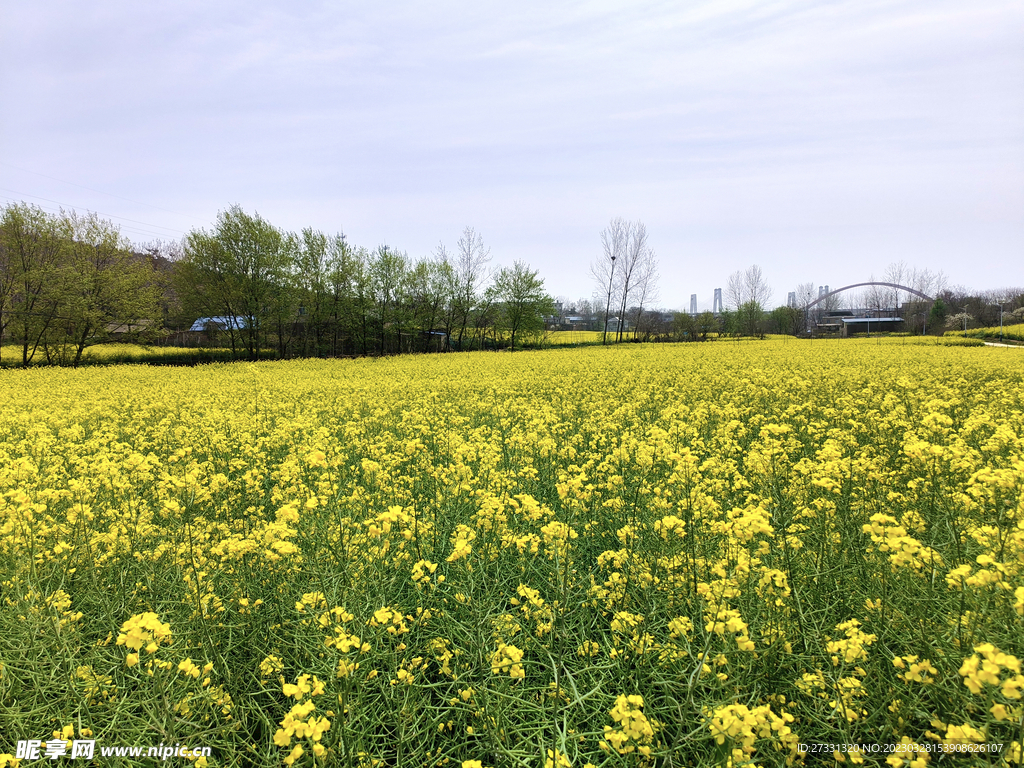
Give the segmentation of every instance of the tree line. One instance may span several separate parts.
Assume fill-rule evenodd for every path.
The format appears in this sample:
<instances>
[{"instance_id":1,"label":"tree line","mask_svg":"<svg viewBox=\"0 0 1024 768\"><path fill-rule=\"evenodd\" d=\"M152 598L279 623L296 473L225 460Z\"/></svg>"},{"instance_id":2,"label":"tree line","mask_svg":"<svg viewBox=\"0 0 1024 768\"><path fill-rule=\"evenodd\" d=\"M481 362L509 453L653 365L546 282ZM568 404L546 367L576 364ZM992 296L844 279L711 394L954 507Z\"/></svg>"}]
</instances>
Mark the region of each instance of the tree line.
<instances>
[{"instance_id":1,"label":"tree line","mask_svg":"<svg viewBox=\"0 0 1024 768\"><path fill-rule=\"evenodd\" d=\"M834 296L807 311L817 292L813 283L798 285L793 305L768 308L772 290L757 265L729 276L722 312L695 315L658 309L658 260L643 222L614 218L600 234L601 251L591 266L593 296L555 305L537 271L521 262L495 270L480 233L467 226L451 251L442 243L427 257L416 258L385 244L372 250L351 244L343 233L330 234L310 228L291 233L236 205L220 212L212 228L191 230L180 243L154 243L136 250L111 223L94 214L50 213L27 203L11 203L0 209L0 339L15 351L20 363L79 364L88 346L112 340L227 346L236 358L330 357L519 347L548 328L601 330L601 341L699 341L724 336L802 335L845 306L906 315L906 330L919 332L997 324L1000 312L1011 318L1024 304L1024 290L1014 289L979 294L947 286L941 274L891 264L883 279L938 297L935 302L921 302L894 289L874 287L857 296Z\"/></svg>"},{"instance_id":2,"label":"tree line","mask_svg":"<svg viewBox=\"0 0 1024 768\"><path fill-rule=\"evenodd\" d=\"M212 230L194 230L185 237L182 257L175 270L175 283L185 314L209 318L239 355L258 360L263 350L272 349L278 357L327 357L475 349L505 345L514 350L528 336L544 329L544 315L551 314L553 303L538 272L520 261L494 271L487 270L491 255L478 232L467 226L452 253L441 243L432 255L417 260L386 244L372 250L352 245L343 234L327 234L311 228L287 233L262 218L234 206L220 213Z\"/></svg>"},{"instance_id":3,"label":"tree line","mask_svg":"<svg viewBox=\"0 0 1024 768\"><path fill-rule=\"evenodd\" d=\"M386 244L372 250L352 245L343 234L329 234L310 228L291 233L235 205L221 212L211 229L192 229L180 244L154 244L138 254L110 223L94 215L50 214L33 205L8 204L0 215L0 337L18 342L22 365L44 358L46 362L78 365L85 347L116 338L145 341L167 340L166 328L176 328L179 341L196 334L230 347L236 357L256 360L266 357L325 357L494 348L515 349L544 328L544 317L554 310L538 271L517 260L511 267L490 270L491 253L476 230L467 226L452 252L442 244L428 257L416 259Z\"/></svg>"}]
</instances>

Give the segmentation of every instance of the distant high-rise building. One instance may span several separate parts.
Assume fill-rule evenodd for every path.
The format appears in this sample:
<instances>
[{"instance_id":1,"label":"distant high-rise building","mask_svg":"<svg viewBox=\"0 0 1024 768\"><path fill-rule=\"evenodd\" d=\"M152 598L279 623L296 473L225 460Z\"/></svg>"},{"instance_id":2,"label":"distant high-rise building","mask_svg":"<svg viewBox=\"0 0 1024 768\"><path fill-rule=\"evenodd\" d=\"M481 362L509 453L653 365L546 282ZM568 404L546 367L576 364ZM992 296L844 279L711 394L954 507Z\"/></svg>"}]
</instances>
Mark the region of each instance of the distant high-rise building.
<instances>
[{"instance_id":1,"label":"distant high-rise building","mask_svg":"<svg viewBox=\"0 0 1024 768\"><path fill-rule=\"evenodd\" d=\"M797 306L796 292L789 292L787 300L787 306L793 308Z\"/></svg>"}]
</instances>

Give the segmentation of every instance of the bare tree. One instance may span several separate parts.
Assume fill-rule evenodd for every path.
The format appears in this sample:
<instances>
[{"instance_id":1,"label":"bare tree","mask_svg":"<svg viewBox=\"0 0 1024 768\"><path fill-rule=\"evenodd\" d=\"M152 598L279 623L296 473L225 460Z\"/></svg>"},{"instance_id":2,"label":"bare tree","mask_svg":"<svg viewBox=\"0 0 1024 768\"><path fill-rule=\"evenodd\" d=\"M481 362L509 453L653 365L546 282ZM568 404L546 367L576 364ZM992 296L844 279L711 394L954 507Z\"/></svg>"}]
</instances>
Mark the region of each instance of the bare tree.
<instances>
[{"instance_id":1,"label":"bare tree","mask_svg":"<svg viewBox=\"0 0 1024 768\"><path fill-rule=\"evenodd\" d=\"M622 263L622 258L626 248L627 232L627 222L620 217L612 220L607 228L601 232L602 254L591 266L591 274L598 287L598 291L595 295L595 299L603 299L604 307L604 317L602 343L607 343L607 333L609 318L609 314L615 286L615 274L616 262Z\"/></svg>"},{"instance_id":2,"label":"bare tree","mask_svg":"<svg viewBox=\"0 0 1024 768\"><path fill-rule=\"evenodd\" d=\"M724 299L727 305L736 309L744 303L745 297L743 275L741 271L737 271L729 276L726 287Z\"/></svg>"},{"instance_id":3,"label":"bare tree","mask_svg":"<svg viewBox=\"0 0 1024 768\"><path fill-rule=\"evenodd\" d=\"M826 296L818 306L821 315L828 315L841 309L843 304L842 294L833 293L830 295L826 293Z\"/></svg>"},{"instance_id":4,"label":"bare tree","mask_svg":"<svg viewBox=\"0 0 1024 768\"><path fill-rule=\"evenodd\" d=\"M798 306L804 307L816 298L816 292L814 282L806 282L798 285L796 289L796 301Z\"/></svg>"},{"instance_id":5,"label":"bare tree","mask_svg":"<svg viewBox=\"0 0 1024 768\"><path fill-rule=\"evenodd\" d=\"M656 254L652 249L647 248L637 268L634 283L635 287L636 327L639 332L645 307L659 300L658 283L658 262Z\"/></svg>"},{"instance_id":6,"label":"bare tree","mask_svg":"<svg viewBox=\"0 0 1024 768\"><path fill-rule=\"evenodd\" d=\"M931 272L928 268L922 269L914 269L910 271L909 276L910 287L919 292L934 297L936 296L947 288L947 279L945 275L941 270L937 272Z\"/></svg>"},{"instance_id":7,"label":"bare tree","mask_svg":"<svg viewBox=\"0 0 1024 768\"><path fill-rule=\"evenodd\" d=\"M165 241L158 238L140 245L141 251L155 260L163 259L172 262L176 262L181 261L184 257L184 249L182 241L173 239Z\"/></svg>"},{"instance_id":8,"label":"bare tree","mask_svg":"<svg viewBox=\"0 0 1024 768\"><path fill-rule=\"evenodd\" d=\"M461 351L470 316L481 299L484 285L488 277L486 266L491 259L490 250L485 247L481 235L474 228L467 226L457 244L458 250L454 266L453 300L455 320L459 327L457 346Z\"/></svg>"},{"instance_id":9,"label":"bare tree","mask_svg":"<svg viewBox=\"0 0 1024 768\"><path fill-rule=\"evenodd\" d=\"M891 263L886 270L884 281L900 286L905 286L911 271L904 262L899 262ZM889 288L892 299L893 317L899 316L900 299L902 292L899 288Z\"/></svg>"},{"instance_id":10,"label":"bare tree","mask_svg":"<svg viewBox=\"0 0 1024 768\"><path fill-rule=\"evenodd\" d=\"M643 295L642 303L647 305L652 299L652 291L657 275L656 258L649 247L646 226L640 221L631 222L621 218L615 218L601 234L602 254L592 265L591 274L598 287L594 297L604 303L604 328L603 343L607 343L607 331L613 299L619 316L616 339L622 341L624 329L623 319L629 306L637 302L639 295Z\"/></svg>"},{"instance_id":11,"label":"bare tree","mask_svg":"<svg viewBox=\"0 0 1024 768\"><path fill-rule=\"evenodd\" d=\"M1024 289L1017 287L1005 287L1005 288L982 291L979 297L982 303L979 314L979 319L985 315L982 325L999 325L1001 329L1006 323L1015 322L1017 309L1024 306Z\"/></svg>"},{"instance_id":12,"label":"bare tree","mask_svg":"<svg viewBox=\"0 0 1024 768\"><path fill-rule=\"evenodd\" d=\"M796 291L796 305L799 310L802 323L802 330L805 331L809 330L810 322L809 312L807 308L810 303L816 298L816 292L814 282L806 282L798 285Z\"/></svg>"},{"instance_id":13,"label":"bare tree","mask_svg":"<svg viewBox=\"0 0 1024 768\"><path fill-rule=\"evenodd\" d=\"M885 274L885 281L930 296L935 296L946 288L946 276L941 272L934 273L927 269L919 269L910 267L901 261L889 265ZM908 291L908 295L904 301L905 305L915 305L906 307L907 311L914 317L921 315L924 329L927 324L927 301ZM887 295L892 297L893 316L899 316L901 294L905 293L900 287L883 289Z\"/></svg>"},{"instance_id":14,"label":"bare tree","mask_svg":"<svg viewBox=\"0 0 1024 768\"><path fill-rule=\"evenodd\" d=\"M729 303L737 311L742 329L750 335L757 335L764 310L772 295L770 287L765 279L759 266L753 265L744 271L737 271L729 277L726 289L726 297Z\"/></svg>"},{"instance_id":15,"label":"bare tree","mask_svg":"<svg viewBox=\"0 0 1024 768\"><path fill-rule=\"evenodd\" d=\"M931 272L928 268L912 270L910 274L911 287L917 291L933 298L946 289L947 278L942 271ZM922 319L922 332L927 334L927 325L929 313L941 311L936 307L940 308L945 306L943 302L936 303L916 297Z\"/></svg>"},{"instance_id":16,"label":"bare tree","mask_svg":"<svg viewBox=\"0 0 1024 768\"><path fill-rule=\"evenodd\" d=\"M572 305L575 311L574 314L584 317L589 321L590 316L594 313L594 307L592 301L584 296L575 301Z\"/></svg>"},{"instance_id":17,"label":"bare tree","mask_svg":"<svg viewBox=\"0 0 1024 768\"><path fill-rule=\"evenodd\" d=\"M744 271L737 271L730 276L727 283L726 296L727 300L736 309L748 302L754 302L764 307L771 298L771 288L765 279L759 266L753 265Z\"/></svg>"},{"instance_id":18,"label":"bare tree","mask_svg":"<svg viewBox=\"0 0 1024 768\"><path fill-rule=\"evenodd\" d=\"M641 270L641 266L649 257L648 236L646 227L640 220L626 223L627 234L622 266L619 271L620 319L617 330L617 341L622 342L624 330L624 320L627 308L637 289L637 278Z\"/></svg>"},{"instance_id":19,"label":"bare tree","mask_svg":"<svg viewBox=\"0 0 1024 768\"><path fill-rule=\"evenodd\" d=\"M861 300L863 307L879 317L883 316L888 307L888 300L891 295L890 290L882 286L872 285L865 290ZM875 278L872 274L867 282L875 282Z\"/></svg>"}]
</instances>

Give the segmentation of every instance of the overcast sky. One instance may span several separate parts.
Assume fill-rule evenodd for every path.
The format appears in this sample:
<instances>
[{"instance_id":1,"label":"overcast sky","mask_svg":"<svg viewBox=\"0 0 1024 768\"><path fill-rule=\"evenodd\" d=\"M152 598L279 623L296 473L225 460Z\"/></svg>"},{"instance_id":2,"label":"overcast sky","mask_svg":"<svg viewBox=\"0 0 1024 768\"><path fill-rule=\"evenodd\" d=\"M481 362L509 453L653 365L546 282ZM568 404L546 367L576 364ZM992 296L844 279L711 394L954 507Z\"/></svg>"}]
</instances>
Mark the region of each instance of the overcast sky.
<instances>
[{"instance_id":1,"label":"overcast sky","mask_svg":"<svg viewBox=\"0 0 1024 768\"><path fill-rule=\"evenodd\" d=\"M179 238L191 228L210 227L219 211L235 203L285 229L318 228L372 249L383 242L421 258L442 242L451 250L467 224L481 233L498 265L520 259L539 269L553 295L588 296L594 291L588 267L600 251L600 232L614 216L643 220L661 262L661 305L681 309L695 292L702 308L733 271L759 264L781 304L799 282L839 286L881 276L892 261L944 271L952 283L980 289L1024 284L1024 4L1017 0L836 0L829 2L374 3L177 0L170 2L0 0L0 199L98 211L136 242Z\"/></svg>"}]
</instances>

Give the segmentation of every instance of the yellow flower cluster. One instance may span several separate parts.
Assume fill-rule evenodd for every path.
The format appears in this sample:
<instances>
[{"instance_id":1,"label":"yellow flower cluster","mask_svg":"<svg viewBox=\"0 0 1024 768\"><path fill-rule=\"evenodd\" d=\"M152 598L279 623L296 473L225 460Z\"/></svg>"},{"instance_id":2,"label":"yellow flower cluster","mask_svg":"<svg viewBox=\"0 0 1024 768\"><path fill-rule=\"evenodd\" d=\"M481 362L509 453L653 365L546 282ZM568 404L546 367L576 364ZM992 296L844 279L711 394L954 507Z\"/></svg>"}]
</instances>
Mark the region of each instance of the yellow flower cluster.
<instances>
[{"instance_id":1,"label":"yellow flower cluster","mask_svg":"<svg viewBox=\"0 0 1024 768\"><path fill-rule=\"evenodd\" d=\"M297 700L301 700L307 695L312 697L324 694L324 684L314 675L304 674L299 676L294 684L282 683L282 691L286 697L293 697Z\"/></svg>"},{"instance_id":2,"label":"yellow flower cluster","mask_svg":"<svg viewBox=\"0 0 1024 768\"><path fill-rule=\"evenodd\" d=\"M467 557L472 553L472 542L476 537L476 532L472 529L465 525L460 524L457 529L456 533L452 535L452 550L445 561L451 563Z\"/></svg>"},{"instance_id":3,"label":"yellow flower cluster","mask_svg":"<svg viewBox=\"0 0 1024 768\"><path fill-rule=\"evenodd\" d=\"M491 656L491 670L493 675L500 675L507 671L509 675L513 680L525 678L525 671L522 664L524 653L520 648L500 641L496 650Z\"/></svg>"},{"instance_id":4,"label":"yellow flower cluster","mask_svg":"<svg viewBox=\"0 0 1024 768\"><path fill-rule=\"evenodd\" d=\"M1021 673L1021 663L1017 657L1002 652L990 643L984 643L974 646L974 654L965 659L959 670L964 685L974 694L979 695L987 692L988 688L995 689L988 694L993 696L997 692L1003 699L1013 702L1020 701L1024 687L1024 677ZM1022 707L1009 705L1005 702L995 701L991 707L991 713L997 721L1016 720L1020 717Z\"/></svg>"},{"instance_id":5,"label":"yellow flower cluster","mask_svg":"<svg viewBox=\"0 0 1024 768\"><path fill-rule=\"evenodd\" d=\"M877 640L877 636L863 632L860 628L861 622L855 618L839 624L835 628L844 631L846 639L828 642L826 646L828 653L833 654L832 659L833 665L837 666L841 664L853 664L867 658L869 646Z\"/></svg>"},{"instance_id":6,"label":"yellow flower cluster","mask_svg":"<svg viewBox=\"0 0 1024 768\"><path fill-rule=\"evenodd\" d=\"M399 635L410 631L405 621L412 618L404 615L399 611L388 606L385 606L376 610L368 622L368 626L379 628L384 628L387 634L394 635Z\"/></svg>"},{"instance_id":7,"label":"yellow flower cluster","mask_svg":"<svg viewBox=\"0 0 1024 768\"><path fill-rule=\"evenodd\" d=\"M311 697L321 695L324 691L323 684L313 676L305 674L298 677L295 684L282 683L282 691L284 695L298 700L281 721L279 729L274 733L273 743L279 747L291 746L292 739L308 739L314 756L321 757L327 750L321 742L325 733L332 727L327 717L319 717L315 714L316 706ZM296 743L283 761L285 765L291 766L305 753L301 743ZM308 695L309 699L302 701Z\"/></svg>"},{"instance_id":8,"label":"yellow flower cluster","mask_svg":"<svg viewBox=\"0 0 1024 768\"><path fill-rule=\"evenodd\" d=\"M927 566L942 566L942 557L931 548L923 545L919 540L909 535L905 527L899 524L895 517L882 513L876 513L869 518L871 522L863 525L863 532L870 535L871 539L877 546L878 550L887 554L894 571L904 566L919 570Z\"/></svg>"},{"instance_id":9,"label":"yellow flower cluster","mask_svg":"<svg viewBox=\"0 0 1024 768\"><path fill-rule=\"evenodd\" d=\"M756 752L756 744L759 740L775 738L776 749L785 749L791 756L796 753L796 749L799 739L793 732L789 724L794 721L794 717L782 709L778 715L768 705L760 705L752 708L742 704L731 704L716 708L705 715L709 729L717 744L724 744L728 742L731 746L731 759L733 764L747 764Z\"/></svg>"},{"instance_id":10,"label":"yellow flower cluster","mask_svg":"<svg viewBox=\"0 0 1024 768\"><path fill-rule=\"evenodd\" d=\"M425 559L420 559L413 565L412 572L412 579L418 589L429 588L436 585L431 581L438 568L438 564ZM442 574L437 577L437 583L443 583L445 576Z\"/></svg>"},{"instance_id":11,"label":"yellow flower cluster","mask_svg":"<svg viewBox=\"0 0 1024 768\"><path fill-rule=\"evenodd\" d=\"M916 655L897 656L893 660L893 666L902 671L897 676L907 682L919 682L925 684L935 683L935 676L939 672L928 659L921 659Z\"/></svg>"},{"instance_id":12,"label":"yellow flower cluster","mask_svg":"<svg viewBox=\"0 0 1024 768\"><path fill-rule=\"evenodd\" d=\"M147 654L155 654L161 643L168 644L172 643L172 633L169 625L160 621L159 616L153 612L147 612L134 615L123 623L115 644L125 646L134 652L127 654L126 661L129 667L139 663L139 650L144 648Z\"/></svg>"},{"instance_id":13,"label":"yellow flower cluster","mask_svg":"<svg viewBox=\"0 0 1024 768\"><path fill-rule=\"evenodd\" d=\"M598 745L605 750L613 750L620 754L628 754L635 751L644 756L651 755L651 749L658 723L648 718L643 711L644 701L641 695L619 695L609 713L616 726L604 726L604 738Z\"/></svg>"},{"instance_id":14,"label":"yellow flower cluster","mask_svg":"<svg viewBox=\"0 0 1024 768\"><path fill-rule=\"evenodd\" d=\"M260 662L259 669L261 677L268 678L283 670L284 666L281 658L274 655L269 655Z\"/></svg>"},{"instance_id":15,"label":"yellow flower cluster","mask_svg":"<svg viewBox=\"0 0 1024 768\"><path fill-rule=\"evenodd\" d=\"M178 669L179 672L195 679L205 672L211 671L213 667L213 663L208 663L204 669L200 669L192 660L191 658L187 658L178 663Z\"/></svg>"}]
</instances>

